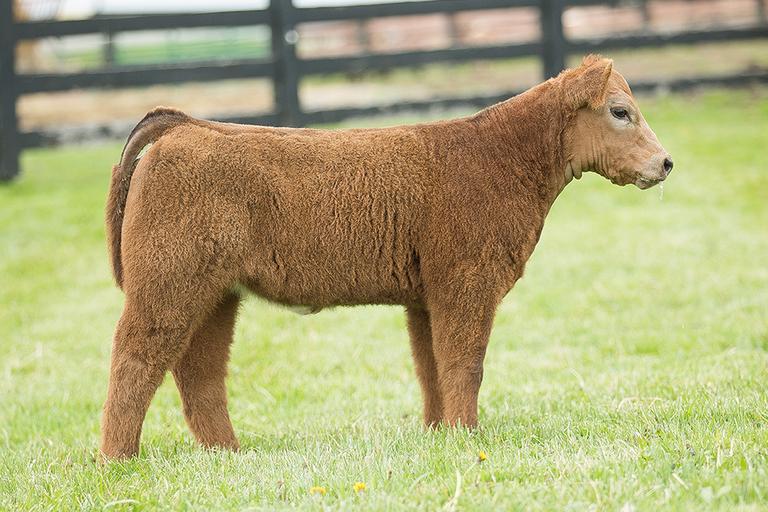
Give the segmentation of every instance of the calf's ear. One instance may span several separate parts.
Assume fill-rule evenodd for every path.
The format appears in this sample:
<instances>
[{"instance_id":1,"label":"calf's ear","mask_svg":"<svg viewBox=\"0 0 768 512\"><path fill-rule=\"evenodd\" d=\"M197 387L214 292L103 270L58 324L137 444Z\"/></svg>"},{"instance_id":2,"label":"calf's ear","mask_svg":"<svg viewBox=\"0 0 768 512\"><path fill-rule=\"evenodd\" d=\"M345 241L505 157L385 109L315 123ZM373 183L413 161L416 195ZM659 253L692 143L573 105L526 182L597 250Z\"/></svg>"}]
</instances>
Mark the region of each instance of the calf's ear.
<instances>
[{"instance_id":1,"label":"calf's ear","mask_svg":"<svg viewBox=\"0 0 768 512\"><path fill-rule=\"evenodd\" d=\"M568 102L572 108L576 109L586 106L596 110L605 103L607 94L608 84L612 71L613 61L593 54L585 57L581 66L573 70L569 75L565 85Z\"/></svg>"}]
</instances>

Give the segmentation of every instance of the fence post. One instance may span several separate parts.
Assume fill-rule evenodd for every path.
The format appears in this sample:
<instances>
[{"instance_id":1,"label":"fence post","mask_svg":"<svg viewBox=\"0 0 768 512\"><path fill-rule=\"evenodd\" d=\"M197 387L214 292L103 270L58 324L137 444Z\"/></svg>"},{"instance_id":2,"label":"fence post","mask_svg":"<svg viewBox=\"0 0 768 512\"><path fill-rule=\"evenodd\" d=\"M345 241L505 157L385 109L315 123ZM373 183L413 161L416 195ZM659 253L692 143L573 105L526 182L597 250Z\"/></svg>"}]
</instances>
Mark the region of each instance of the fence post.
<instances>
[{"instance_id":1,"label":"fence post","mask_svg":"<svg viewBox=\"0 0 768 512\"><path fill-rule=\"evenodd\" d=\"M9 0L0 0L0 181L8 181L19 173L19 147L18 124L16 108L17 93L15 75L15 56L16 42L14 24L13 2Z\"/></svg>"},{"instance_id":2,"label":"fence post","mask_svg":"<svg viewBox=\"0 0 768 512\"><path fill-rule=\"evenodd\" d=\"M104 33L103 60L103 65L106 67L111 67L115 65L116 61L114 38L114 32L108 31Z\"/></svg>"},{"instance_id":3,"label":"fence post","mask_svg":"<svg viewBox=\"0 0 768 512\"><path fill-rule=\"evenodd\" d=\"M366 20L359 20L356 25L357 41L362 54L369 54L371 46L370 39L367 22Z\"/></svg>"},{"instance_id":4,"label":"fence post","mask_svg":"<svg viewBox=\"0 0 768 512\"><path fill-rule=\"evenodd\" d=\"M567 50L565 37L563 29L562 18L564 7L564 0L541 0L540 7L540 18L542 41L542 49L543 73L545 79L555 76L565 68L565 62Z\"/></svg>"},{"instance_id":5,"label":"fence post","mask_svg":"<svg viewBox=\"0 0 768 512\"><path fill-rule=\"evenodd\" d=\"M649 0L641 0L641 6L640 4L641 13L643 20L643 29L646 31L650 31L651 25L652 20L650 7L648 3Z\"/></svg>"},{"instance_id":6,"label":"fence post","mask_svg":"<svg viewBox=\"0 0 768 512\"><path fill-rule=\"evenodd\" d=\"M286 126L301 126L303 122L298 90L299 73L296 55L296 45L298 41L298 33L295 28L294 6L292 0L270 0L271 26L272 55L275 68L273 80L275 106L280 124Z\"/></svg>"}]
</instances>

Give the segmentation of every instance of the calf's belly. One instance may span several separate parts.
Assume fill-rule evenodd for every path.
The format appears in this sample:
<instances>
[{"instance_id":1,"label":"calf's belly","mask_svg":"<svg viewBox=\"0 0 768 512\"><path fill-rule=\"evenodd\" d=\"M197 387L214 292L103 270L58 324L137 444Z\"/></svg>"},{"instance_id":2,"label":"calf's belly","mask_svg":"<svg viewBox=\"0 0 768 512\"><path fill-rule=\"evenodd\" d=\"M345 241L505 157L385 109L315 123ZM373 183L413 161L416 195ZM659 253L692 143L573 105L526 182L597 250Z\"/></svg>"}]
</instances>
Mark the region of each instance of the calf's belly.
<instances>
[{"instance_id":1,"label":"calf's belly","mask_svg":"<svg viewBox=\"0 0 768 512\"><path fill-rule=\"evenodd\" d=\"M271 301L288 306L304 306L312 308L322 308L343 305L384 304L398 304L411 305L420 303L418 270L406 261L395 263L391 258L370 256L363 251L341 246L337 251L330 251L326 248L263 247L253 253L246 266L246 275L241 283L252 292Z\"/></svg>"}]
</instances>

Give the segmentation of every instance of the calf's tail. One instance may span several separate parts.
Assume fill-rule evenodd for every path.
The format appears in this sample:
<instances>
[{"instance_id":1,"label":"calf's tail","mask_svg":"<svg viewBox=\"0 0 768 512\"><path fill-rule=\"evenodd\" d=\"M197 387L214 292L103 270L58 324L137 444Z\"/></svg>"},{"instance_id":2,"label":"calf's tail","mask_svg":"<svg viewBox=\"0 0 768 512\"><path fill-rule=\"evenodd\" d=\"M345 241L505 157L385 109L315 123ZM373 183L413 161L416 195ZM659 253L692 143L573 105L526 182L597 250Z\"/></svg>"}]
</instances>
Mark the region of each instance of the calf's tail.
<instances>
[{"instance_id":1,"label":"calf's tail","mask_svg":"<svg viewBox=\"0 0 768 512\"><path fill-rule=\"evenodd\" d=\"M118 286L122 288L123 276L121 256L121 243L122 227L126 204L131 178L137 162L137 158L142 150L149 144L153 143L169 130L193 119L180 111L172 108L158 107L149 112L134 128L128 138L121 155L120 163L113 166L106 210L106 229L108 244L111 256L113 275Z\"/></svg>"}]
</instances>

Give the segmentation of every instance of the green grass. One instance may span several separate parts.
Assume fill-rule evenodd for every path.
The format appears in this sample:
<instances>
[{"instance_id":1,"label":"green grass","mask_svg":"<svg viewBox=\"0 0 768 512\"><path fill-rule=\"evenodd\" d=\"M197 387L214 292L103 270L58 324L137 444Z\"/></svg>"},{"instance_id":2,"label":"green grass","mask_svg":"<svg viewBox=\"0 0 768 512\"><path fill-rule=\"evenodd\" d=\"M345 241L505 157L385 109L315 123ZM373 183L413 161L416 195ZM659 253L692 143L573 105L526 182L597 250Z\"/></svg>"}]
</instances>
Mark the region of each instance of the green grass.
<instances>
[{"instance_id":1,"label":"green grass","mask_svg":"<svg viewBox=\"0 0 768 512\"><path fill-rule=\"evenodd\" d=\"M341 308L304 318L252 298L245 303L237 329L229 381L231 414L244 450L236 454L201 451L186 430L173 382L168 378L155 398L145 423L141 457L122 463L94 464L100 410L105 393L111 334L123 300L110 281L101 217L111 163L119 156L119 147L29 151L24 157L24 174L16 183L0 187L0 510L306 509L609 510L768 510L768 170L768 91L724 91L643 100L645 114L676 161L662 201L658 189L616 188L593 174L570 185L556 204L524 278L501 305L488 352L478 431L420 429L420 395L412 367L401 309L392 307ZM314 485L326 487L325 497L308 494ZM364 481L368 489L356 495L351 486ZM477 462L482 449L488 460Z\"/></svg>"}]
</instances>

